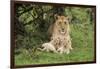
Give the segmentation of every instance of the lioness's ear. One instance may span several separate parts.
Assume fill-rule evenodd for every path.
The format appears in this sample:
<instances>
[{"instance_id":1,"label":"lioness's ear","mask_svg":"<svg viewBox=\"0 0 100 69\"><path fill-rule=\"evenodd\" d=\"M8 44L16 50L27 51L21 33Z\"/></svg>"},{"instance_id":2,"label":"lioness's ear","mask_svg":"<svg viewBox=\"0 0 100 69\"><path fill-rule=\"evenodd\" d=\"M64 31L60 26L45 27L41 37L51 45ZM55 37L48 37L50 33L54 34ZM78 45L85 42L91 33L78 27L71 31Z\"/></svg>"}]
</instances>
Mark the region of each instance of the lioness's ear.
<instances>
[{"instance_id":1,"label":"lioness's ear","mask_svg":"<svg viewBox=\"0 0 100 69\"><path fill-rule=\"evenodd\" d=\"M69 20L71 18L68 16L66 16L66 19Z\"/></svg>"},{"instance_id":2,"label":"lioness's ear","mask_svg":"<svg viewBox=\"0 0 100 69\"><path fill-rule=\"evenodd\" d=\"M55 14L54 17L55 19L59 19L61 17L57 14Z\"/></svg>"},{"instance_id":3,"label":"lioness's ear","mask_svg":"<svg viewBox=\"0 0 100 69\"><path fill-rule=\"evenodd\" d=\"M69 22L70 23L72 18L70 17L72 16L66 16L66 18Z\"/></svg>"}]
</instances>

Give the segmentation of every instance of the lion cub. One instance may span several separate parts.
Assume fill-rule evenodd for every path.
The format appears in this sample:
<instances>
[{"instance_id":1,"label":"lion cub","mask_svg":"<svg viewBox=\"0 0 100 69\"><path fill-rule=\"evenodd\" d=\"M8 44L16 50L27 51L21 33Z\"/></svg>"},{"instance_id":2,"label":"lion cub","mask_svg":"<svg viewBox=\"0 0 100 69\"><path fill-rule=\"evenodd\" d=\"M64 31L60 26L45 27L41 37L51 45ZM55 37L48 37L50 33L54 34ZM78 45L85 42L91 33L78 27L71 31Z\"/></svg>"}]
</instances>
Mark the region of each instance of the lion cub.
<instances>
[{"instance_id":1,"label":"lion cub","mask_svg":"<svg viewBox=\"0 0 100 69\"><path fill-rule=\"evenodd\" d=\"M55 41L53 40L49 41L51 42L43 43L42 45L43 49L39 48L38 49L42 51L47 51L47 52L51 51L52 52L57 53L56 49L54 45L55 45Z\"/></svg>"}]
</instances>

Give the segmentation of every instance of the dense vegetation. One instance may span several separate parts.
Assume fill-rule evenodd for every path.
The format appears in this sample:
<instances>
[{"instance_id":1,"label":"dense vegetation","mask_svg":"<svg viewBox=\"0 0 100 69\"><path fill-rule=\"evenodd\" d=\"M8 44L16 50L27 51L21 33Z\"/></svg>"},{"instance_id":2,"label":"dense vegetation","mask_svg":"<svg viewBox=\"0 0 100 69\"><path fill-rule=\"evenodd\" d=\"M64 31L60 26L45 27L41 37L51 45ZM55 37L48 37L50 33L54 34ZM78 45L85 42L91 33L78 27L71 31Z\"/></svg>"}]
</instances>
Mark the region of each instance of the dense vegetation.
<instances>
[{"instance_id":1,"label":"dense vegetation","mask_svg":"<svg viewBox=\"0 0 100 69\"><path fill-rule=\"evenodd\" d=\"M83 61L92 61L94 58L94 37L93 39L94 33L94 8L82 7L71 7L67 6L65 7L45 5L37 5L33 3L34 4L16 4L15 9L15 15L14 20L16 37L15 44L16 42L15 49L15 62L17 65L30 64L53 63L69 62L73 62L78 61L76 62ZM70 18L71 35L72 39L72 46L74 49L69 55L65 54L62 54L62 55L49 52L42 52L37 50L37 47L40 47L42 43L50 41L50 33L49 35L48 30L49 26L53 24L55 20L54 16L55 14L67 16L71 17Z\"/></svg>"}]
</instances>

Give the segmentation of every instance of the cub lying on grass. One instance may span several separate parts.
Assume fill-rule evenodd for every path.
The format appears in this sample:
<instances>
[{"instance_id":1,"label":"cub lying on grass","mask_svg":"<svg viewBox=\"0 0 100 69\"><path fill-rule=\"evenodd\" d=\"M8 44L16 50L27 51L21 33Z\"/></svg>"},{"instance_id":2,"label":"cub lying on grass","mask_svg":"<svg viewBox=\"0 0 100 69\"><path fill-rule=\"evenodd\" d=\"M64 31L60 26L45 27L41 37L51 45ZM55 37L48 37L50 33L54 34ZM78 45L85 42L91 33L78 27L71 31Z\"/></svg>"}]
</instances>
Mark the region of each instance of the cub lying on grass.
<instances>
[{"instance_id":1,"label":"cub lying on grass","mask_svg":"<svg viewBox=\"0 0 100 69\"><path fill-rule=\"evenodd\" d=\"M51 42L46 43L42 44L43 49L39 48L38 49L42 51L47 51L47 52L51 51L52 52L57 53L57 52L54 46Z\"/></svg>"}]
</instances>

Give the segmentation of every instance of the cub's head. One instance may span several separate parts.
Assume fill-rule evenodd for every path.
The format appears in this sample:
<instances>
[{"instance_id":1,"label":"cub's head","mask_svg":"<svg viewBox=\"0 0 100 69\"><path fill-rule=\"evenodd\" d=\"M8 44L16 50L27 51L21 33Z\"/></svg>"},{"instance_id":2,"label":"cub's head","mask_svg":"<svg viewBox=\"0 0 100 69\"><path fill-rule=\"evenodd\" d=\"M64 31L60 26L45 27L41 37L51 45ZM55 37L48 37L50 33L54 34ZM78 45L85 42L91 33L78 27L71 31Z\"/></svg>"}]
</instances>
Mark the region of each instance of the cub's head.
<instances>
[{"instance_id":1,"label":"cub's head","mask_svg":"<svg viewBox=\"0 0 100 69\"><path fill-rule=\"evenodd\" d=\"M57 28L59 32L59 33L64 34L65 34L68 28L69 22L69 17L67 16L68 17L62 16L60 16L56 15L56 21L55 21Z\"/></svg>"}]
</instances>

